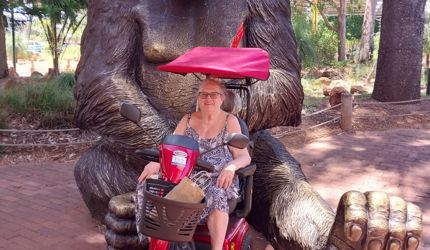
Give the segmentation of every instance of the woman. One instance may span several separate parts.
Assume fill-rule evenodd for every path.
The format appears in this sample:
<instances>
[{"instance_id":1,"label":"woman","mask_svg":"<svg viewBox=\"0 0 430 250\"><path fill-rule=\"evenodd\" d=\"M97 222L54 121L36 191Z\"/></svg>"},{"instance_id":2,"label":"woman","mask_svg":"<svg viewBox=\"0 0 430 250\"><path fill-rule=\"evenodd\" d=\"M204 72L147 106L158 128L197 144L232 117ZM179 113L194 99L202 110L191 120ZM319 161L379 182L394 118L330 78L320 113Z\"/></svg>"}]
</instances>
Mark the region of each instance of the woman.
<instances>
[{"instance_id":1,"label":"woman","mask_svg":"<svg viewBox=\"0 0 430 250\"><path fill-rule=\"evenodd\" d=\"M216 172L212 178L212 185L205 191L208 206L204 210L201 219L206 219L211 238L211 248L214 250L222 250L228 224L228 214L229 208L227 200L238 197L238 179L235 175L235 171L249 164L251 159L248 153L247 149L240 149L227 146L220 147L206 154L202 155L202 158L215 166ZM174 133L176 134L190 136L199 142L200 151L203 152L222 144L227 138L228 134L235 133L241 133L241 129L238 121L236 117L222 110L221 106L225 98L226 90L224 86L218 81L214 79L206 79L201 84L198 92L197 103L198 111L184 116L179 123ZM160 167L159 163L151 162L144 169L139 178L139 182L143 182L145 179L159 171Z\"/></svg>"}]
</instances>

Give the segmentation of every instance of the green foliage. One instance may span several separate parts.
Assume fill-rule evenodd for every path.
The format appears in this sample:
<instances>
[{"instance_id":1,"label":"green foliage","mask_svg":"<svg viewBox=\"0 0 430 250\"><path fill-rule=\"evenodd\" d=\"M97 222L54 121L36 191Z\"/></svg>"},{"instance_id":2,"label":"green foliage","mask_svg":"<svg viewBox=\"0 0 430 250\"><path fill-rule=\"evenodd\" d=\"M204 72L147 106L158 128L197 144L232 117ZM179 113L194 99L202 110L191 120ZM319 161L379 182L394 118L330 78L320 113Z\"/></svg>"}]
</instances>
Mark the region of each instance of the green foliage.
<instances>
[{"instance_id":1,"label":"green foliage","mask_svg":"<svg viewBox=\"0 0 430 250\"><path fill-rule=\"evenodd\" d=\"M302 77L301 82L305 94L304 96L303 105L305 110L310 113L317 111L319 109L324 97L322 92L323 86L320 82L315 79L303 78Z\"/></svg>"},{"instance_id":2,"label":"green foliage","mask_svg":"<svg viewBox=\"0 0 430 250\"><path fill-rule=\"evenodd\" d=\"M302 65L305 67L310 67L317 63L318 57L316 48L312 41L311 24L310 20L308 19L306 15L302 13L296 12L293 16L292 22L294 31L296 36L297 46L298 53L302 61Z\"/></svg>"},{"instance_id":3,"label":"green foliage","mask_svg":"<svg viewBox=\"0 0 430 250\"><path fill-rule=\"evenodd\" d=\"M74 103L73 98L73 90L74 80L72 81L70 75L72 74L62 74L50 81L46 82L35 82L5 90L0 93L0 106L7 110L8 112L23 115L34 114L40 117L41 125L45 127L64 126L68 126L72 121L72 115Z\"/></svg>"},{"instance_id":4,"label":"green foliage","mask_svg":"<svg viewBox=\"0 0 430 250\"><path fill-rule=\"evenodd\" d=\"M4 156L6 153L6 147L4 146L0 146L0 157Z\"/></svg>"},{"instance_id":5,"label":"green foliage","mask_svg":"<svg viewBox=\"0 0 430 250\"><path fill-rule=\"evenodd\" d=\"M363 20L364 20L364 17L359 15L348 15L346 18L346 28L347 34L346 32L346 37L348 40L353 39L357 39L358 41L361 37Z\"/></svg>"},{"instance_id":6,"label":"green foliage","mask_svg":"<svg viewBox=\"0 0 430 250\"><path fill-rule=\"evenodd\" d=\"M424 29L424 37L423 52L426 54L430 54L430 4L428 1L426 4L425 18Z\"/></svg>"},{"instance_id":7,"label":"green foliage","mask_svg":"<svg viewBox=\"0 0 430 250\"><path fill-rule=\"evenodd\" d=\"M29 59L31 55L28 51L26 41L23 35L16 33L15 37L15 41L16 55L17 59ZM9 57L12 58L13 50L12 42L12 38L10 34L6 33L6 46L7 54L11 56Z\"/></svg>"},{"instance_id":8,"label":"green foliage","mask_svg":"<svg viewBox=\"0 0 430 250\"><path fill-rule=\"evenodd\" d=\"M359 15L347 15L346 18L346 28L347 34L346 32L346 37L348 40L353 39L358 39L358 41L361 37L362 30L362 26L364 19L364 17ZM335 16L331 16L327 19L334 25L332 26L337 27L338 23L337 17ZM380 30L380 21L376 20L375 21L374 33L378 33Z\"/></svg>"},{"instance_id":9,"label":"green foliage","mask_svg":"<svg viewBox=\"0 0 430 250\"><path fill-rule=\"evenodd\" d=\"M61 88L68 89L73 89L73 88L75 84L75 74L73 73L60 73L60 74L56 76L54 80Z\"/></svg>"},{"instance_id":10,"label":"green foliage","mask_svg":"<svg viewBox=\"0 0 430 250\"><path fill-rule=\"evenodd\" d=\"M64 50L63 46L67 41L66 39L73 35L87 15L81 11L86 8L87 4L85 0L45 0L39 1L33 0L31 7L25 7L28 13L37 17L42 25L46 38L48 42L50 51L53 58L54 71L59 73L59 57Z\"/></svg>"},{"instance_id":11,"label":"green foliage","mask_svg":"<svg viewBox=\"0 0 430 250\"><path fill-rule=\"evenodd\" d=\"M335 57L337 53L338 42L338 38L336 33L330 30L324 25L320 22L317 32L313 34L312 39L313 43L315 44L318 55L318 61L320 65L333 65L337 61Z\"/></svg>"},{"instance_id":12,"label":"green foliage","mask_svg":"<svg viewBox=\"0 0 430 250\"><path fill-rule=\"evenodd\" d=\"M318 24L317 32L312 32L311 23L308 14L297 10L293 7L292 23L296 38L298 53L301 59L303 68L309 68L317 66L332 65L336 60L335 56L337 52L338 37L336 33L328 29L321 20Z\"/></svg>"}]
</instances>

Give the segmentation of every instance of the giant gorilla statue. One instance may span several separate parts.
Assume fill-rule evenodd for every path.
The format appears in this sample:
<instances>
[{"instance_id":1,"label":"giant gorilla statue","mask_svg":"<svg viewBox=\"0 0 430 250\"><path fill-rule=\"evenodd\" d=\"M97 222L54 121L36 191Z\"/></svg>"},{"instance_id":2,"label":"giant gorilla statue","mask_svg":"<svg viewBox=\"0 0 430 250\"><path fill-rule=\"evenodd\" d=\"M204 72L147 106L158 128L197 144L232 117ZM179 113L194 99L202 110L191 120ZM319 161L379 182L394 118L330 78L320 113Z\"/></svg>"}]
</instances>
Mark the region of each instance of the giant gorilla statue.
<instances>
[{"instance_id":1,"label":"giant gorilla statue","mask_svg":"<svg viewBox=\"0 0 430 250\"><path fill-rule=\"evenodd\" d=\"M257 165L254 183L254 205L248 220L258 231L262 232L276 249L370 249L416 249L419 243L422 226L420 209L398 198L377 192L366 193L348 192L342 198L336 215L308 183L300 168L300 164L291 157L282 144L262 129L285 125L299 125L303 98L303 93L300 81L300 64L296 50L296 44L291 22L290 4L287 0L99 0L89 0L88 23L82 38L82 56L77 69L77 82L75 93L77 106L75 118L80 128L97 132L103 138L82 156L75 168L75 178L83 199L94 217L101 220L106 213L108 201L112 197L135 189L138 176L144 165L135 158L133 151L139 147L153 146L173 130L177 121L186 113L194 109L194 98L198 82L191 76L183 76L156 71L156 67L174 59L186 51L197 46L220 46L229 47L238 27L244 21L245 35L242 47L261 47L270 53L271 61L270 79L256 83L251 88L252 101L250 109L243 112L249 112L250 118L249 126L255 145L253 160ZM119 108L122 102L136 103L142 113L142 129L119 115Z\"/></svg>"}]
</instances>

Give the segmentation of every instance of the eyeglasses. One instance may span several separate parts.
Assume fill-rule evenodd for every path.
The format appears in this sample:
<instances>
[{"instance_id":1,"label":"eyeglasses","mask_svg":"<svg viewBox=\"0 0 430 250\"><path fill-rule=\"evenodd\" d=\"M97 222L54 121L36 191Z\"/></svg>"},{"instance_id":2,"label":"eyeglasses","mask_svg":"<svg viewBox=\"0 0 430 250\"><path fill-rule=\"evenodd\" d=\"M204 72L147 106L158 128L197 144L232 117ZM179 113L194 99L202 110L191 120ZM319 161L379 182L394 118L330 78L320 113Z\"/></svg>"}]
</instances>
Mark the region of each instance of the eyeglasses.
<instances>
[{"instance_id":1,"label":"eyeglasses","mask_svg":"<svg viewBox=\"0 0 430 250\"><path fill-rule=\"evenodd\" d=\"M217 99L219 95L220 97L222 94L218 92L209 92L211 93L205 92L198 92L198 94L199 98L203 99L207 99L209 97L212 99Z\"/></svg>"}]
</instances>

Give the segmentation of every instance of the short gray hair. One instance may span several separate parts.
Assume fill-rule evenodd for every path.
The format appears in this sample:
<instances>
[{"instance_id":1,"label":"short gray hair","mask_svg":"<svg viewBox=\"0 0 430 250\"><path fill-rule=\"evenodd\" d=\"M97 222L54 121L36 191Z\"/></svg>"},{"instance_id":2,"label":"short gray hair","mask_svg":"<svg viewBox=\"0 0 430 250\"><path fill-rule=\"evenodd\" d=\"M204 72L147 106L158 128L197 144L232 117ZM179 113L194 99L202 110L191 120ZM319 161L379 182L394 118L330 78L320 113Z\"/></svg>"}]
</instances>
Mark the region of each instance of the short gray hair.
<instances>
[{"instance_id":1,"label":"short gray hair","mask_svg":"<svg viewBox=\"0 0 430 250\"><path fill-rule=\"evenodd\" d=\"M219 80L218 79L209 77L202 81L199 87L199 91L203 85L207 83L217 84L219 86L222 93L224 95L226 94L227 90L226 86Z\"/></svg>"}]
</instances>

